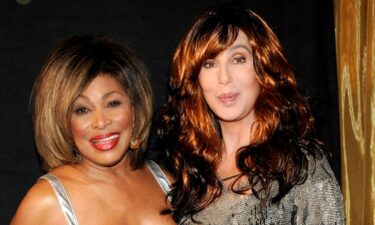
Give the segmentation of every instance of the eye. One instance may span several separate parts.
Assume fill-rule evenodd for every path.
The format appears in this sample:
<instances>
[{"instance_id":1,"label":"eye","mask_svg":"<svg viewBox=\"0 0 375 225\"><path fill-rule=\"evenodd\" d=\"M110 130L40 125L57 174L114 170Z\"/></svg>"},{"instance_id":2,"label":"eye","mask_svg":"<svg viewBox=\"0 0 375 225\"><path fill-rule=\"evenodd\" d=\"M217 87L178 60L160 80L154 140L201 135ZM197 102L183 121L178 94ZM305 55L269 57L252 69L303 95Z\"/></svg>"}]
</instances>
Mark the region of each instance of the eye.
<instances>
[{"instance_id":1,"label":"eye","mask_svg":"<svg viewBox=\"0 0 375 225\"><path fill-rule=\"evenodd\" d=\"M246 62L246 58L243 56L239 56L235 57L232 61L234 64L238 64L245 63Z\"/></svg>"},{"instance_id":2,"label":"eye","mask_svg":"<svg viewBox=\"0 0 375 225\"><path fill-rule=\"evenodd\" d=\"M89 113L89 109L85 107L78 107L74 109L73 112L78 115L82 115L87 113L88 111Z\"/></svg>"},{"instance_id":3,"label":"eye","mask_svg":"<svg viewBox=\"0 0 375 225\"><path fill-rule=\"evenodd\" d=\"M216 66L216 64L214 60L208 60L204 62L202 66L205 68L211 68Z\"/></svg>"},{"instance_id":4,"label":"eye","mask_svg":"<svg viewBox=\"0 0 375 225\"><path fill-rule=\"evenodd\" d=\"M114 101L110 101L107 105L107 107L111 108L116 107L122 104L121 103L121 102L117 100L112 100Z\"/></svg>"}]
</instances>

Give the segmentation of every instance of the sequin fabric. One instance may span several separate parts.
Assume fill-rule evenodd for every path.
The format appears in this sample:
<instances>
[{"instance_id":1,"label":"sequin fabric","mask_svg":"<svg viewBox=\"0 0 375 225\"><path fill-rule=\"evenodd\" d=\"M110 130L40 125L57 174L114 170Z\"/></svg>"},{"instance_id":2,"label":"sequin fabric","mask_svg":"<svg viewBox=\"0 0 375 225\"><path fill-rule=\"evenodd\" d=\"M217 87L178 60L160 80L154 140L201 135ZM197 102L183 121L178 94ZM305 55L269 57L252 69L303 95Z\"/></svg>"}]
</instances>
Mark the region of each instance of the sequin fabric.
<instances>
[{"instance_id":1,"label":"sequin fabric","mask_svg":"<svg viewBox=\"0 0 375 225\"><path fill-rule=\"evenodd\" d=\"M309 162L309 172L306 181L302 184L294 186L277 204L271 204L270 202L266 204L261 204L260 200L253 195L242 195L236 194L227 189L223 193L218 199L193 217L204 225L285 225L289 224L296 225L338 225L345 224L343 206L343 202L340 188L326 158L322 156L318 159L308 158ZM185 225L191 225L196 224L189 218L185 218L179 223ZM275 194L276 186L275 183L271 189L271 196Z\"/></svg>"}]
</instances>

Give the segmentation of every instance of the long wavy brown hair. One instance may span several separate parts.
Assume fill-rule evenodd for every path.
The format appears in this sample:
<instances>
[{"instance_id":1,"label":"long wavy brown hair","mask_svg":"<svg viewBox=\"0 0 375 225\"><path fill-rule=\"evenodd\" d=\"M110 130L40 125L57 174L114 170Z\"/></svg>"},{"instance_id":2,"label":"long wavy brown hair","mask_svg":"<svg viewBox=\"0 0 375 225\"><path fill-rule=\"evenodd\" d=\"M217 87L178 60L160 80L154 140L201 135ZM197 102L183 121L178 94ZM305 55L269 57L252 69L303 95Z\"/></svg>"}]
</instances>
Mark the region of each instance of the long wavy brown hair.
<instances>
[{"instance_id":1,"label":"long wavy brown hair","mask_svg":"<svg viewBox=\"0 0 375 225\"><path fill-rule=\"evenodd\" d=\"M195 21L176 49L171 66L169 83L170 91L167 103L162 111L157 132L160 143L167 151L167 167L177 176L170 194L172 198L172 213L176 220L193 215L206 207L221 194L223 187L217 176L217 169L221 159L222 136L218 120L206 104L199 85L198 76L203 63L206 59L214 58L234 42L240 30L247 35L253 54L254 65L261 90L255 106L256 121L252 126L252 137L251 144L238 149L236 157L237 166L248 179L253 194L264 200L271 199L274 203L279 200L295 185L301 183L306 179L308 166L307 154L315 156L315 150L320 147L320 142L316 140L313 133L314 119L307 98L303 96L297 85L295 75L292 68L288 62L278 39L274 33L264 20L251 11L227 5L222 5L206 11ZM269 197L270 183L277 180L279 186L278 195ZM265 191L265 195L258 194Z\"/></svg>"}]
</instances>

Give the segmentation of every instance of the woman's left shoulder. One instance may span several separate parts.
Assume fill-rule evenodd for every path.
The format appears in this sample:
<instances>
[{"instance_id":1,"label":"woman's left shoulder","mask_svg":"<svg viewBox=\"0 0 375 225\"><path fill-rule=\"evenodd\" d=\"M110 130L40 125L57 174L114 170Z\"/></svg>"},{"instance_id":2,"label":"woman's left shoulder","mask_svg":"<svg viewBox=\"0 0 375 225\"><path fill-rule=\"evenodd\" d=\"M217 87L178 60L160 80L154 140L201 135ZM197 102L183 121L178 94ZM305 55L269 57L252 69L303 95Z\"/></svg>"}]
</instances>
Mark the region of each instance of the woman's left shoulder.
<instances>
[{"instance_id":1,"label":"woman's left shoulder","mask_svg":"<svg viewBox=\"0 0 375 225\"><path fill-rule=\"evenodd\" d=\"M341 189L325 155L323 153L314 157L310 156L307 156L309 164L308 173L306 179L302 182L294 186L289 193L287 199L289 199L290 203L295 206L296 211L295 213L297 221L301 222L296 224L345 224L344 218L343 199L341 192Z\"/></svg>"},{"instance_id":2,"label":"woman's left shoulder","mask_svg":"<svg viewBox=\"0 0 375 225\"><path fill-rule=\"evenodd\" d=\"M308 160L308 167L307 180L305 181L312 183L312 184L316 183L325 182L331 183L335 185L339 186L337 180L337 179L331 167L326 155L322 150L318 150L314 155L315 156L309 155L306 156Z\"/></svg>"},{"instance_id":3,"label":"woman's left shoulder","mask_svg":"<svg viewBox=\"0 0 375 225\"><path fill-rule=\"evenodd\" d=\"M319 200L323 200L323 198L334 198L335 201L340 203L342 200L341 189L339 184L331 167L327 158L323 152L320 151L313 155L311 154L306 154L308 165L305 178L293 187L290 191L289 195L294 199L293 195L305 201L309 201L309 200L314 199L313 201Z\"/></svg>"}]
</instances>

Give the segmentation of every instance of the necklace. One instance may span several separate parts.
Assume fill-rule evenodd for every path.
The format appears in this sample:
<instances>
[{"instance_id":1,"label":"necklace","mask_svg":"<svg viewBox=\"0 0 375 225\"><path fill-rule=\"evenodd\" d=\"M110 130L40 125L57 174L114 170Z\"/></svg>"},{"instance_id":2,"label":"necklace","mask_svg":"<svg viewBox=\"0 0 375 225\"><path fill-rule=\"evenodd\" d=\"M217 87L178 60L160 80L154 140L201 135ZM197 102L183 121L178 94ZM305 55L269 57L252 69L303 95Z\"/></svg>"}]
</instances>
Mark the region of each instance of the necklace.
<instances>
[{"instance_id":1,"label":"necklace","mask_svg":"<svg viewBox=\"0 0 375 225\"><path fill-rule=\"evenodd\" d=\"M226 181L232 179L241 175L242 175L242 173L238 173L240 174L237 174L223 178L219 177L221 176L219 174L218 177L221 181Z\"/></svg>"}]
</instances>

